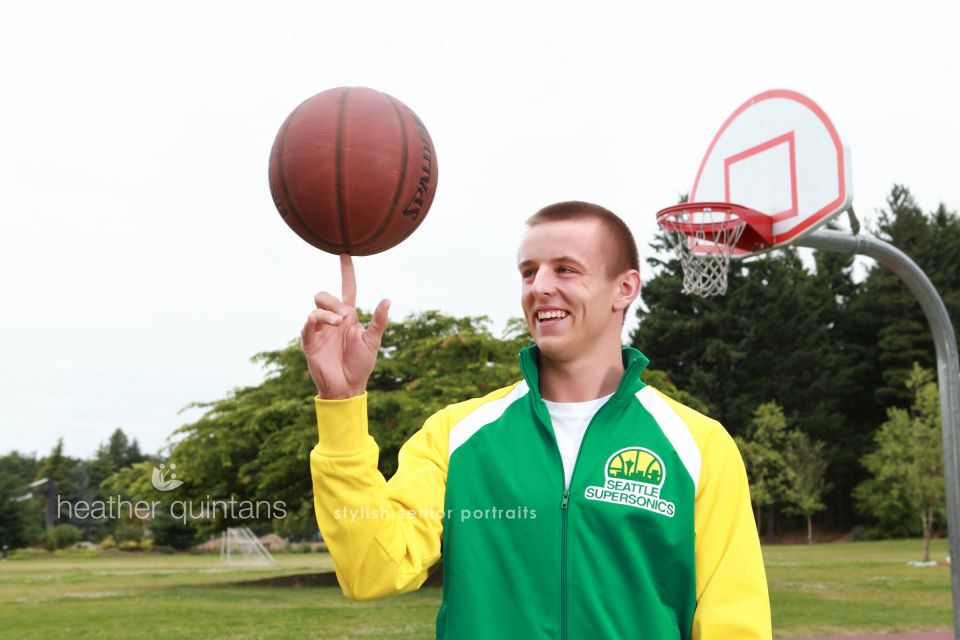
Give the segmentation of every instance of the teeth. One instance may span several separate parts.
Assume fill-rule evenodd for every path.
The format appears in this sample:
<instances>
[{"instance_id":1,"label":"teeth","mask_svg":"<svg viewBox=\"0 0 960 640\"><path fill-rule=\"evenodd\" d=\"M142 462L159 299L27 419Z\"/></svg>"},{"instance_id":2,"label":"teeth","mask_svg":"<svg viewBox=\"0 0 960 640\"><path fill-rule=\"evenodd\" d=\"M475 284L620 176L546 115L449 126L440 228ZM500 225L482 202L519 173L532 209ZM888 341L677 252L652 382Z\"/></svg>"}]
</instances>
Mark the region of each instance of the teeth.
<instances>
[{"instance_id":1,"label":"teeth","mask_svg":"<svg viewBox=\"0 0 960 640\"><path fill-rule=\"evenodd\" d=\"M538 319L543 320L543 319L558 318L564 318L569 314L565 311L555 310L556 311L538 312Z\"/></svg>"}]
</instances>

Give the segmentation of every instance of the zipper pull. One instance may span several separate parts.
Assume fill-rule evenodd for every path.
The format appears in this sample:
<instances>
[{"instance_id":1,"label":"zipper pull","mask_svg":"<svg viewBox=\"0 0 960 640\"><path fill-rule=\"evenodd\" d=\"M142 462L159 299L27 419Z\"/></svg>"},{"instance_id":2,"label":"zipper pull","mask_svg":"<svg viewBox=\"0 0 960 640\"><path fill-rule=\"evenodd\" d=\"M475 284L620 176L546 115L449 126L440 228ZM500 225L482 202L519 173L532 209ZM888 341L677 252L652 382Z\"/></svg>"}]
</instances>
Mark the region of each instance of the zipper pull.
<instances>
[{"instance_id":1,"label":"zipper pull","mask_svg":"<svg viewBox=\"0 0 960 640\"><path fill-rule=\"evenodd\" d=\"M561 509L567 509L568 504L569 500L569 489L565 489L563 493L563 495L561 505Z\"/></svg>"}]
</instances>

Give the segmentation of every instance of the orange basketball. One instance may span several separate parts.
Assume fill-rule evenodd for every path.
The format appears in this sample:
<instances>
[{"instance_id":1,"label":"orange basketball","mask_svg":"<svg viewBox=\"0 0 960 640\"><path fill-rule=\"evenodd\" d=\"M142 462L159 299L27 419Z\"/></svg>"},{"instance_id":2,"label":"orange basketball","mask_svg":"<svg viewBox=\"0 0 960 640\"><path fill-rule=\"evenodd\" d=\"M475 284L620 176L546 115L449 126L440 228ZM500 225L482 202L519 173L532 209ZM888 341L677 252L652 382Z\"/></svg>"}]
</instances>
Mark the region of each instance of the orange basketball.
<instances>
[{"instance_id":1,"label":"orange basketball","mask_svg":"<svg viewBox=\"0 0 960 640\"><path fill-rule=\"evenodd\" d=\"M422 223L433 201L437 183L437 167L435 150L427 129L411 109L388 94L364 87L340 87L322 92L304 101L286 119L275 138L269 162L269 184L276 207L287 225L312 246L334 254L368 255L384 251L402 242Z\"/></svg>"}]
</instances>

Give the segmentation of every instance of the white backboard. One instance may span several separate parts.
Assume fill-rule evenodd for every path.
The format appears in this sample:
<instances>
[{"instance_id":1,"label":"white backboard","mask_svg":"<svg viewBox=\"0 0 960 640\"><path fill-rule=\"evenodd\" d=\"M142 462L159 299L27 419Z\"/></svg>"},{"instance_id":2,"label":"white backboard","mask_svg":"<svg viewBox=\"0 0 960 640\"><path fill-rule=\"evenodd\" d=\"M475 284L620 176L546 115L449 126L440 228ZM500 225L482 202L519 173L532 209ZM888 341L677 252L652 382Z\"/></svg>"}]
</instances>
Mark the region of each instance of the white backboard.
<instances>
[{"instance_id":1,"label":"white backboard","mask_svg":"<svg viewBox=\"0 0 960 640\"><path fill-rule=\"evenodd\" d=\"M802 94L787 90L770 90L753 97L740 106L724 123L712 141L702 161L689 197L690 202L732 202L772 216L772 247L788 243L813 230L848 208L852 201L852 186L849 151L843 144L834 126L820 107ZM737 257L749 255L750 251L736 250Z\"/></svg>"}]
</instances>

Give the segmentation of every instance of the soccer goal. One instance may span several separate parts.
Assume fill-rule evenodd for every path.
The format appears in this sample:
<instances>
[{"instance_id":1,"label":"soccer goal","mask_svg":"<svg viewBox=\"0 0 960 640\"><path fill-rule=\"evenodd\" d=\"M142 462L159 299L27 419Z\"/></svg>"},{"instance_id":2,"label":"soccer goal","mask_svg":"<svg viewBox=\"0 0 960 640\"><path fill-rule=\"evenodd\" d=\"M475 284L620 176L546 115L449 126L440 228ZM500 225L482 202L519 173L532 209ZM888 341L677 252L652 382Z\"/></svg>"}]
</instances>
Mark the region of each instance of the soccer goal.
<instances>
[{"instance_id":1,"label":"soccer goal","mask_svg":"<svg viewBox=\"0 0 960 640\"><path fill-rule=\"evenodd\" d=\"M221 536L220 555L222 563L233 565L256 566L270 565L275 564L275 560L267 548L262 544L249 527L243 527L235 528L231 527L223 531Z\"/></svg>"}]
</instances>

